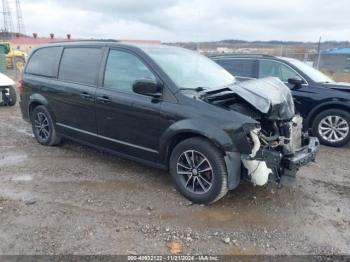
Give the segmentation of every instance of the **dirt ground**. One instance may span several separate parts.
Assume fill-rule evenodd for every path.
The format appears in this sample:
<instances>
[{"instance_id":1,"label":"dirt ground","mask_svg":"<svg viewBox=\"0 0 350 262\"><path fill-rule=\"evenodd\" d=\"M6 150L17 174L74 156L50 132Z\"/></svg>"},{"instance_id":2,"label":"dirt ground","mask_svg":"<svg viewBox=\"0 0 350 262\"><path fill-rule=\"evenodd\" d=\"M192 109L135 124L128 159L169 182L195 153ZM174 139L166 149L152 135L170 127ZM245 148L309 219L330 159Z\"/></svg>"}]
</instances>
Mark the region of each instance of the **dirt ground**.
<instances>
[{"instance_id":1,"label":"dirt ground","mask_svg":"<svg viewBox=\"0 0 350 262\"><path fill-rule=\"evenodd\" d=\"M339 149L322 147L316 162L301 170L295 187L278 189L275 185L259 187L244 183L221 200L210 206L193 205L175 191L166 172L150 168L68 141L58 147L45 147L38 144L33 138L30 125L22 120L18 106L0 108L0 254L169 254L167 243L175 240L183 245L183 254L350 254L350 145Z\"/></svg>"}]
</instances>

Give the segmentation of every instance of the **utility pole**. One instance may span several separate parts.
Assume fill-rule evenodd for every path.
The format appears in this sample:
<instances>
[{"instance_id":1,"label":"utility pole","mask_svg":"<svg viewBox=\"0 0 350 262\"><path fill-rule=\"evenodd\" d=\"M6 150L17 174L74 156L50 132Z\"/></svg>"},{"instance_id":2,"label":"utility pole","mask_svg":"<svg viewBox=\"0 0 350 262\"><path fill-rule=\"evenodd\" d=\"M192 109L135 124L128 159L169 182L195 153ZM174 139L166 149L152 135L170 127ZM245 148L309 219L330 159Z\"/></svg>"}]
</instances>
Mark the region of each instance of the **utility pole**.
<instances>
[{"instance_id":1,"label":"utility pole","mask_svg":"<svg viewBox=\"0 0 350 262\"><path fill-rule=\"evenodd\" d=\"M3 17L4 26L3 30L6 36L6 37L10 38L10 32L11 34L14 30L12 29L14 28L11 14L11 10L9 4L7 0L2 0L2 5L3 11L2 9Z\"/></svg>"},{"instance_id":2,"label":"utility pole","mask_svg":"<svg viewBox=\"0 0 350 262\"><path fill-rule=\"evenodd\" d=\"M317 51L318 56L317 57L316 69L319 69L320 58L321 54L320 52L321 42L322 38L320 37L319 39Z\"/></svg>"},{"instance_id":3,"label":"utility pole","mask_svg":"<svg viewBox=\"0 0 350 262\"><path fill-rule=\"evenodd\" d=\"M17 33L24 35L26 34L26 33L23 20L21 7L20 2L20 0L16 0L16 7L17 23Z\"/></svg>"}]
</instances>

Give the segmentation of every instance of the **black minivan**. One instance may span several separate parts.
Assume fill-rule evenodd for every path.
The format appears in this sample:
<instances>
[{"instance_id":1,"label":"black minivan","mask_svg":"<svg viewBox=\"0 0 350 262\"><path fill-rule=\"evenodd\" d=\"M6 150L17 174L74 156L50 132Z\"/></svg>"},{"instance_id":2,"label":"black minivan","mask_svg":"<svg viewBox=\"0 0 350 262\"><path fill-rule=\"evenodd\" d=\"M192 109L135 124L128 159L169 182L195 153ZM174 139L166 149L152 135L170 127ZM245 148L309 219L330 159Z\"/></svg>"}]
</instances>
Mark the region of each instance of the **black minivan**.
<instances>
[{"instance_id":1,"label":"black minivan","mask_svg":"<svg viewBox=\"0 0 350 262\"><path fill-rule=\"evenodd\" d=\"M276 78L251 81L247 84L237 83L232 75L211 60L199 54L182 48L159 45L129 45L108 41L77 41L46 45L33 50L26 65L20 90L22 117L31 122L34 134L38 142L43 145L58 145L63 137L157 167L169 170L176 187L184 196L196 203L211 203L221 198L229 190L237 187L242 178L258 185L264 185L270 180L280 182L292 180L300 167L315 159L319 144L317 139L302 132L302 118L294 113L294 105L290 90Z\"/></svg>"}]
</instances>

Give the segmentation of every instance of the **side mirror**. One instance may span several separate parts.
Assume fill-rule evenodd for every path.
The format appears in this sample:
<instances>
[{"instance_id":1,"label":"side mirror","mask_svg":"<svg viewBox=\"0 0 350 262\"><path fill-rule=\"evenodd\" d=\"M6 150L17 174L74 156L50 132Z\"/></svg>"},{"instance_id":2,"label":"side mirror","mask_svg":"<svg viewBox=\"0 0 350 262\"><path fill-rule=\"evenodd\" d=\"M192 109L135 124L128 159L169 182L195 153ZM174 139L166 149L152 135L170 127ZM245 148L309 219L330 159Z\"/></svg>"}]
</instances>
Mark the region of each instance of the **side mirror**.
<instances>
[{"instance_id":1,"label":"side mirror","mask_svg":"<svg viewBox=\"0 0 350 262\"><path fill-rule=\"evenodd\" d=\"M292 85L292 88L301 87L301 86L304 82L304 80L297 76L296 76L292 78L290 78L288 79L288 83Z\"/></svg>"},{"instance_id":2,"label":"side mirror","mask_svg":"<svg viewBox=\"0 0 350 262\"><path fill-rule=\"evenodd\" d=\"M147 79L139 79L141 80L136 80L133 84L132 88L135 93L143 95L150 96L157 98L161 97L162 93L162 89L161 85L153 80Z\"/></svg>"}]
</instances>

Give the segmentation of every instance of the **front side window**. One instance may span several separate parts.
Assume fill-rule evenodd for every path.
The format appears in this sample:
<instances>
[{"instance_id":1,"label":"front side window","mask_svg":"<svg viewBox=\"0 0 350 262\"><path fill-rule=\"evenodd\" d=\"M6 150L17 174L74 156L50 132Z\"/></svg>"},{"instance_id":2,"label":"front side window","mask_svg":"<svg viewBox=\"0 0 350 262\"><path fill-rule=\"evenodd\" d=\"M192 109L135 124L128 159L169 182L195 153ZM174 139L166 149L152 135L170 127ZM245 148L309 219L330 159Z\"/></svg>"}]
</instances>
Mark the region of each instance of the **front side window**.
<instances>
[{"instance_id":1,"label":"front side window","mask_svg":"<svg viewBox=\"0 0 350 262\"><path fill-rule=\"evenodd\" d=\"M255 78L255 68L256 60L252 59L224 59L222 60L218 60L217 63L219 64L229 72L235 76L240 77Z\"/></svg>"},{"instance_id":2,"label":"front side window","mask_svg":"<svg viewBox=\"0 0 350 262\"><path fill-rule=\"evenodd\" d=\"M259 73L259 78L270 77L275 77L279 78L282 82L288 82L288 79L291 78L296 77L300 77L296 72L289 67L281 63L275 61L267 60L260 60Z\"/></svg>"},{"instance_id":3,"label":"front side window","mask_svg":"<svg viewBox=\"0 0 350 262\"><path fill-rule=\"evenodd\" d=\"M101 48L90 48L80 47L78 48L65 48L63 54L61 61L59 73L59 79L62 80L82 84L91 85L95 85L99 68L100 61L101 57Z\"/></svg>"},{"instance_id":4,"label":"front side window","mask_svg":"<svg viewBox=\"0 0 350 262\"><path fill-rule=\"evenodd\" d=\"M61 48L59 47L50 47L46 48L41 48L34 52L30 58L28 64L26 68L26 73L43 76L50 77L56 77L57 75L57 66L58 62L61 52Z\"/></svg>"},{"instance_id":5,"label":"front side window","mask_svg":"<svg viewBox=\"0 0 350 262\"><path fill-rule=\"evenodd\" d=\"M154 74L150 70L139 58L132 54L127 52L115 50L111 50L108 57L105 72L104 83L104 87L107 88L129 93L133 93L132 87L134 82L137 80L147 79L156 81Z\"/></svg>"}]
</instances>

